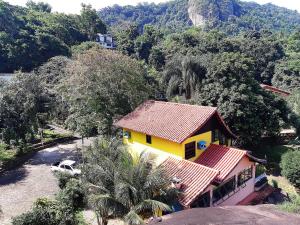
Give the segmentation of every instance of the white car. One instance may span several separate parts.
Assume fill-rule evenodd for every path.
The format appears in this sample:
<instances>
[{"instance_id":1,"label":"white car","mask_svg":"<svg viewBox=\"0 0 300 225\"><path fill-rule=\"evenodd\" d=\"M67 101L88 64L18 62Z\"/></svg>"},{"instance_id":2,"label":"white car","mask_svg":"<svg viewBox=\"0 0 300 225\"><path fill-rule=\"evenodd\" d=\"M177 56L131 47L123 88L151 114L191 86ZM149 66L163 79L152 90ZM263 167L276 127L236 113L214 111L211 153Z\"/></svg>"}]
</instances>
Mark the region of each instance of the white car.
<instances>
[{"instance_id":1,"label":"white car","mask_svg":"<svg viewBox=\"0 0 300 225\"><path fill-rule=\"evenodd\" d=\"M81 170L75 168L76 164L76 162L72 160L63 160L65 161L57 162L51 165L51 171L56 172L65 172L70 174L71 175L76 176L81 174Z\"/></svg>"}]
</instances>

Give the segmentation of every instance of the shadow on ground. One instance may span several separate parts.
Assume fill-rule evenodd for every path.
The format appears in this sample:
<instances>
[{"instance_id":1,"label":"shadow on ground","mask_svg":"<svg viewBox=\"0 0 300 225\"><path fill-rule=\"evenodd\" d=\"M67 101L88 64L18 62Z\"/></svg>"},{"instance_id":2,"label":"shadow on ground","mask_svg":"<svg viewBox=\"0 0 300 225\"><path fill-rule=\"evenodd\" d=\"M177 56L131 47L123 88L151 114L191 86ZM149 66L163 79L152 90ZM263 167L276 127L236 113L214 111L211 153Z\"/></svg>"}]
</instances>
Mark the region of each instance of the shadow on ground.
<instances>
[{"instance_id":1,"label":"shadow on ground","mask_svg":"<svg viewBox=\"0 0 300 225\"><path fill-rule=\"evenodd\" d=\"M16 183L22 180L27 177L28 173L28 172L24 166L23 166L19 168L14 170L7 171L1 174L0 181L0 185L8 185L14 183Z\"/></svg>"},{"instance_id":2,"label":"shadow on ground","mask_svg":"<svg viewBox=\"0 0 300 225\"><path fill-rule=\"evenodd\" d=\"M75 151L71 151L68 149L57 148L56 146L55 150L53 150L49 149L38 152L30 159L24 164L27 165L38 165L45 164L50 166L53 163L59 161L68 159L77 161L80 160L79 153Z\"/></svg>"}]
</instances>

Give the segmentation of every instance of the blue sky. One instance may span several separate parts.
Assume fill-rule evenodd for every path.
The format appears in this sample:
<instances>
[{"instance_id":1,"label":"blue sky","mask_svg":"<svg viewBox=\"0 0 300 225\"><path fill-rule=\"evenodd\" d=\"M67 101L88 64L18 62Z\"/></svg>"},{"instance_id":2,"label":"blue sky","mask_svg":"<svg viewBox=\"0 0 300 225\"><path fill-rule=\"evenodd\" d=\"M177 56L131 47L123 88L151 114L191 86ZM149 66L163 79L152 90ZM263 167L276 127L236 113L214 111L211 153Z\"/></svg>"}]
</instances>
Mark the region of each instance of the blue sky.
<instances>
[{"instance_id":1,"label":"blue sky","mask_svg":"<svg viewBox=\"0 0 300 225\"><path fill-rule=\"evenodd\" d=\"M62 1L56 0L33 0L37 2L42 1L47 2L52 5L54 11L69 13L79 13L81 7L80 6L82 2L87 4L91 4L94 8L98 9L101 8L115 4L124 5L129 5L127 4L133 5L137 4L141 2L156 2L154 3L164 2L168 0L112 0L60 0ZM254 1L260 3L260 4L271 3L291 9L298 10L299 13L300 11L300 0L243 0L246 1ZM22 5L24 6L26 4L27 0L4 0L16 5Z\"/></svg>"}]
</instances>

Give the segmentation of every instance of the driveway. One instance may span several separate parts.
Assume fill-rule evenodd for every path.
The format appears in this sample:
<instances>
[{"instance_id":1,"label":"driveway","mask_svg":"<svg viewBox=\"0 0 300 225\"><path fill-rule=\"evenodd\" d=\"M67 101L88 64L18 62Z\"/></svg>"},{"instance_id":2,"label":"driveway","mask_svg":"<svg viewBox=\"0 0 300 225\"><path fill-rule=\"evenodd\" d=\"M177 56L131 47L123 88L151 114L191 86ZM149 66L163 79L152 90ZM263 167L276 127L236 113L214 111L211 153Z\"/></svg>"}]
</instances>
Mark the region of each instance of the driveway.
<instances>
[{"instance_id":1,"label":"driveway","mask_svg":"<svg viewBox=\"0 0 300 225\"><path fill-rule=\"evenodd\" d=\"M3 214L0 220L0 224L3 225L11 224L11 218L31 209L33 202L40 197L54 197L55 193L57 193L59 189L57 184L57 180L50 170L51 163L64 159L78 159L78 153L75 148L81 146L81 140L77 140L70 143L58 145L54 147L48 148L38 152L22 166L16 169L0 174L0 206L3 212ZM90 142L85 142L85 144L90 144Z\"/></svg>"}]
</instances>

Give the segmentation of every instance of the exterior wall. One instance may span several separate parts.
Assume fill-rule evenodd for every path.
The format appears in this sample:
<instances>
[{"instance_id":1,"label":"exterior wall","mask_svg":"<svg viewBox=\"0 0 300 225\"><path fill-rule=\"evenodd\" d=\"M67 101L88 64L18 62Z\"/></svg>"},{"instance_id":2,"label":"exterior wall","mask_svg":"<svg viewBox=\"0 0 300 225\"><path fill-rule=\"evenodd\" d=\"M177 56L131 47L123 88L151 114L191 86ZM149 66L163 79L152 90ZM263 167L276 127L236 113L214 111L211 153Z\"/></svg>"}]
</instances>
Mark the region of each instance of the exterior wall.
<instances>
[{"instance_id":1,"label":"exterior wall","mask_svg":"<svg viewBox=\"0 0 300 225\"><path fill-rule=\"evenodd\" d=\"M212 133L213 132L209 131L195 136L193 136L187 139L183 142L181 146L182 146L183 157L184 159L185 149L185 144L192 142L195 142L196 154L196 156L192 158L191 158L187 160L193 161L197 159L205 150L203 150L197 149L197 142L201 141L205 141L207 148L210 144L212 139ZM219 144L217 141L216 144Z\"/></svg>"},{"instance_id":2,"label":"exterior wall","mask_svg":"<svg viewBox=\"0 0 300 225\"><path fill-rule=\"evenodd\" d=\"M131 137L132 138L128 139L123 138L123 142L126 144L133 144L138 143L143 145L145 150L153 150L153 148L179 157L184 159L184 152L181 144L163 139L157 137L151 136L152 141L151 145L146 142L146 134L128 130L131 132ZM131 146L134 148L134 145Z\"/></svg>"},{"instance_id":3,"label":"exterior wall","mask_svg":"<svg viewBox=\"0 0 300 225\"><path fill-rule=\"evenodd\" d=\"M141 133L130 130L125 129L122 131L128 131L132 134L131 135L130 139L123 138L123 143L125 144L133 144L138 143L143 145L144 146L144 150L154 150L154 149L165 152L184 159L185 157L185 144L192 142L195 142L196 156L192 158L191 158L187 160L193 161L197 159L205 150L203 150L197 149L197 142L201 141L205 141L207 147L211 144L212 134L212 132L210 131L200 134L191 137L187 139L182 143L181 144L164 139L153 136L151 136L152 141L151 145L146 142L146 134ZM219 140L213 143L215 144L219 144ZM136 145L140 150L141 146L140 145ZM133 149L135 146L131 145Z\"/></svg>"},{"instance_id":4,"label":"exterior wall","mask_svg":"<svg viewBox=\"0 0 300 225\"><path fill-rule=\"evenodd\" d=\"M232 176L236 175L236 182L237 180L238 174L248 167L252 166L252 178L245 183L247 185L243 188L241 187L237 187L236 190L237 192L223 202L222 203L216 205L222 206L229 205L235 205L241 201L249 195L254 192L255 176L255 163L250 161L247 157L244 157L241 161L231 173L227 176L226 180L230 179Z\"/></svg>"}]
</instances>

